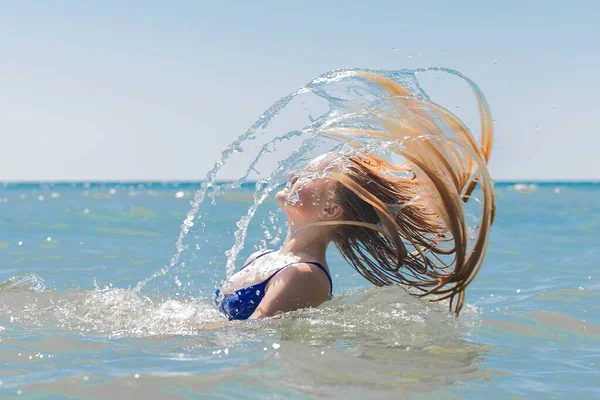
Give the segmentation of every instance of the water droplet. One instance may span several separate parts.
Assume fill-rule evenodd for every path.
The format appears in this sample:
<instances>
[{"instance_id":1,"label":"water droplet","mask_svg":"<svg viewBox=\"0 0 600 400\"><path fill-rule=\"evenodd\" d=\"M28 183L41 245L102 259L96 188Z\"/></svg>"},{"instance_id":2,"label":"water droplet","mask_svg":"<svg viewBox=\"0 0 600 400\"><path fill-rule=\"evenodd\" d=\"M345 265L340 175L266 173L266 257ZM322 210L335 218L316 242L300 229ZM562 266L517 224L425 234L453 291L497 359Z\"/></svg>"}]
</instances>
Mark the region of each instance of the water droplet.
<instances>
[{"instance_id":1,"label":"water droplet","mask_svg":"<svg viewBox=\"0 0 600 400\"><path fill-rule=\"evenodd\" d=\"M23 245L23 241L19 241L18 244L18 246L22 246Z\"/></svg>"},{"instance_id":2,"label":"water droplet","mask_svg":"<svg viewBox=\"0 0 600 400\"><path fill-rule=\"evenodd\" d=\"M456 109L460 109L460 105L459 107L457 104Z\"/></svg>"},{"instance_id":3,"label":"water droplet","mask_svg":"<svg viewBox=\"0 0 600 400\"><path fill-rule=\"evenodd\" d=\"M138 379L140 376L140 374L136 373L134 376L134 378Z\"/></svg>"},{"instance_id":4,"label":"water droplet","mask_svg":"<svg viewBox=\"0 0 600 400\"><path fill-rule=\"evenodd\" d=\"M60 198L60 194L56 192L52 192L54 193L51 193L51 197L54 198Z\"/></svg>"},{"instance_id":5,"label":"water droplet","mask_svg":"<svg viewBox=\"0 0 600 400\"><path fill-rule=\"evenodd\" d=\"M410 54L409 53L408 58L412 58L412 55Z\"/></svg>"},{"instance_id":6,"label":"water droplet","mask_svg":"<svg viewBox=\"0 0 600 400\"><path fill-rule=\"evenodd\" d=\"M22 393L22 391L21 390L17 390L16 394L17 392L17 395L21 395Z\"/></svg>"},{"instance_id":7,"label":"water droplet","mask_svg":"<svg viewBox=\"0 0 600 400\"><path fill-rule=\"evenodd\" d=\"M420 56L423 54L419 53L416 55Z\"/></svg>"},{"instance_id":8,"label":"water droplet","mask_svg":"<svg viewBox=\"0 0 600 400\"><path fill-rule=\"evenodd\" d=\"M440 51L440 54L443 54L444 52L444 51L442 48Z\"/></svg>"},{"instance_id":9,"label":"water droplet","mask_svg":"<svg viewBox=\"0 0 600 400\"><path fill-rule=\"evenodd\" d=\"M51 237L47 237L46 239L48 242L52 241L52 238Z\"/></svg>"},{"instance_id":10,"label":"water droplet","mask_svg":"<svg viewBox=\"0 0 600 400\"><path fill-rule=\"evenodd\" d=\"M185 195L184 191L179 191L175 193L175 197L179 199L179 198L183 198Z\"/></svg>"},{"instance_id":11,"label":"water droplet","mask_svg":"<svg viewBox=\"0 0 600 400\"><path fill-rule=\"evenodd\" d=\"M521 289L517 289L516 292L519 293L521 292Z\"/></svg>"},{"instance_id":12,"label":"water droplet","mask_svg":"<svg viewBox=\"0 0 600 400\"><path fill-rule=\"evenodd\" d=\"M83 210L84 214L89 214L90 212L91 211L87 208Z\"/></svg>"},{"instance_id":13,"label":"water droplet","mask_svg":"<svg viewBox=\"0 0 600 400\"><path fill-rule=\"evenodd\" d=\"M39 196L38 197L39 202L40 201L44 201L44 197L45 196L41 195Z\"/></svg>"},{"instance_id":14,"label":"water droplet","mask_svg":"<svg viewBox=\"0 0 600 400\"><path fill-rule=\"evenodd\" d=\"M395 47L393 47L392 50L395 51L398 49Z\"/></svg>"},{"instance_id":15,"label":"water droplet","mask_svg":"<svg viewBox=\"0 0 600 400\"><path fill-rule=\"evenodd\" d=\"M108 191L110 195L115 195L117 191L115 190L117 189L112 188L110 189L108 190L110 191Z\"/></svg>"},{"instance_id":16,"label":"water droplet","mask_svg":"<svg viewBox=\"0 0 600 400\"><path fill-rule=\"evenodd\" d=\"M539 130L539 126L536 125L535 128L537 130Z\"/></svg>"}]
</instances>

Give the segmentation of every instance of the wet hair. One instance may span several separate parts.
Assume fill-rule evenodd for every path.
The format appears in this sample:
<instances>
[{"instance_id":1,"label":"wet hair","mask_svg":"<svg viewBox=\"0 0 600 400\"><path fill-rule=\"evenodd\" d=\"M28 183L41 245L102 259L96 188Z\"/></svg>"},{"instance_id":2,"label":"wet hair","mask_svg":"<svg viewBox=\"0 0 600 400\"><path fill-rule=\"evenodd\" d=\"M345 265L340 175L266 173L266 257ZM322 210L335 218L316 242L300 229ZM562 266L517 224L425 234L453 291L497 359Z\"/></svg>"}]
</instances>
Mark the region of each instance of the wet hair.
<instances>
[{"instance_id":1,"label":"wet hair","mask_svg":"<svg viewBox=\"0 0 600 400\"><path fill-rule=\"evenodd\" d=\"M489 107L479 89L470 81L477 97L481 119L481 137L479 143L475 141L469 130L456 116L429 100L413 95L397 83L379 75L362 73L362 77L380 86L389 94L386 106L369 110L369 118L381 129L332 128L323 133L346 143L356 149L344 160L343 167L328 174L335 182L335 196L343 211L343 217L333 233L332 240L346 260L364 277L377 286L399 283L415 288L412 292L435 301L449 299L449 307L458 315L465 301L465 290L479 271L486 251L490 228L493 222L495 210L493 184L487 169L493 134ZM360 138L374 138L387 142L387 151L403 159L402 164L394 164L391 160L376 156L361 144ZM467 225L465 204L471 199L474 189L480 185L481 212L476 230Z\"/></svg>"}]
</instances>

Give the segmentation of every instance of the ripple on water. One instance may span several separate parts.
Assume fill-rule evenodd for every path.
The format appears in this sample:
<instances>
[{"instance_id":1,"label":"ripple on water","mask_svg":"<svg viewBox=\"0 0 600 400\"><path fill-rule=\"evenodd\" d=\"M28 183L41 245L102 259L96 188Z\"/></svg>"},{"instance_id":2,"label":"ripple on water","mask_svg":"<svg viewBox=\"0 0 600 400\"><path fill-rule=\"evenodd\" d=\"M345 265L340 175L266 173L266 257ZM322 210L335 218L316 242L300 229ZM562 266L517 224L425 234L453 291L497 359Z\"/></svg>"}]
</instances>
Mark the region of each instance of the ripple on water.
<instances>
[{"instance_id":1,"label":"ripple on water","mask_svg":"<svg viewBox=\"0 0 600 400\"><path fill-rule=\"evenodd\" d=\"M354 290L336 295L336 299L317 309L303 310L270 319L239 324L227 322L206 299L178 299L141 295L128 289L72 290L65 292L44 291L36 292L22 285L20 290L0 290L0 313L14 318L6 327L15 336L7 344L13 352L53 354L52 371L58 364L67 376L58 375L42 365L48 360L35 359L31 362L39 363L38 373L29 372L10 384L30 393L54 393L73 396L122 390L126 393L167 386L202 394L208 385L218 391L233 383L261 388L256 392L302 393L309 396L330 396L342 393L430 392L447 387L455 382L483 378L492 372L478 366L488 351L486 347L465 339L465 334L477 319L477 313L459 320L449 314L444 306L417 299L398 286L366 291ZM125 365L116 370L111 360L149 359L153 360L147 364L137 361L139 378ZM93 369L102 375L111 364L113 378L96 378L93 373L84 375L90 378L84 382L80 372L84 365L94 365ZM19 336L19 330L43 327L42 337ZM52 378L40 384L40 373ZM164 376L168 369L174 376ZM88 358L97 353L100 358Z\"/></svg>"}]
</instances>

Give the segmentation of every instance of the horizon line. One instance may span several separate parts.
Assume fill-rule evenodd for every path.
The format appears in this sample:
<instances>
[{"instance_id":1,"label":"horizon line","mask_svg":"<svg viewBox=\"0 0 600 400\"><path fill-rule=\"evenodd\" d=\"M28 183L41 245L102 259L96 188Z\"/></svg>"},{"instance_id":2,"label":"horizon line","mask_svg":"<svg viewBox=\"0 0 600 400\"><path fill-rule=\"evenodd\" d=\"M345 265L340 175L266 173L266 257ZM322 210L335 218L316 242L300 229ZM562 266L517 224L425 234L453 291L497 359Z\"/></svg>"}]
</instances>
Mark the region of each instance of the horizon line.
<instances>
[{"instance_id":1,"label":"horizon line","mask_svg":"<svg viewBox=\"0 0 600 400\"><path fill-rule=\"evenodd\" d=\"M51 180L47 179L37 180L32 179L22 180L0 179L0 186L16 185L23 184L37 184L41 185L46 184L54 185L59 184L75 184L73 185L84 184L149 184L153 185L158 184L183 184L187 185L194 184L202 184L203 180L178 180L174 179L158 180L137 180L133 179L115 180L103 180L97 179L85 180L77 179ZM600 184L600 179L558 179L554 180L550 179L498 179L493 181L494 183L505 184L574 184ZM217 180L213 183L220 184L226 184L236 182L235 178L230 180ZM255 184L259 181L253 180L248 180L240 184Z\"/></svg>"}]
</instances>

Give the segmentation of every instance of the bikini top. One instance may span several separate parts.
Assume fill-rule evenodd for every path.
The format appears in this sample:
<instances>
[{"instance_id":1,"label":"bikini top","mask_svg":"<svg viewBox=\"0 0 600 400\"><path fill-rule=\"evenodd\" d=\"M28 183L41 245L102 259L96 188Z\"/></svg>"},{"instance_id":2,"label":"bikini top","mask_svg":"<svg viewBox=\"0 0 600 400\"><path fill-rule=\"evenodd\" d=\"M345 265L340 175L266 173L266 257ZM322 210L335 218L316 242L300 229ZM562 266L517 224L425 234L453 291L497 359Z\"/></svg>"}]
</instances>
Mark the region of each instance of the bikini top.
<instances>
[{"instance_id":1,"label":"bikini top","mask_svg":"<svg viewBox=\"0 0 600 400\"><path fill-rule=\"evenodd\" d=\"M278 273L288 266L301 263L290 263L280 268L265 280L259 283L242 289L236 290L224 297L220 296L220 289L217 289L215 296L215 302L219 310L227 316L229 320L244 320L249 318L257 308L264 296L266 286L271 279ZM326 268L321 264L317 262L302 262L302 263L315 265L321 269L326 275L330 283L330 297L332 294L332 280L330 275ZM254 258L244 265L241 269L245 268L257 259L274 251L267 251Z\"/></svg>"}]
</instances>

